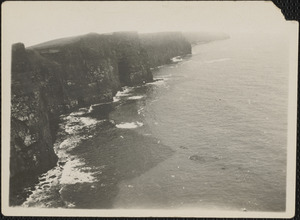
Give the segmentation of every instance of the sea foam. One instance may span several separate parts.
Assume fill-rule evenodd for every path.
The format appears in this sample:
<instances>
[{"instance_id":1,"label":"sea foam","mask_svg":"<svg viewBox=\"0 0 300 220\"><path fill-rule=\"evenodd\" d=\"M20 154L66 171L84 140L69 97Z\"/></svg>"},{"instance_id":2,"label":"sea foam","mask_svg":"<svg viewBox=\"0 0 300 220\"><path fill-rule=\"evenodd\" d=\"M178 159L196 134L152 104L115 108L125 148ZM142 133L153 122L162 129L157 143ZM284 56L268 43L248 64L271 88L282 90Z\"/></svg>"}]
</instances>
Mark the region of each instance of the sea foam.
<instances>
[{"instance_id":1,"label":"sea foam","mask_svg":"<svg viewBox=\"0 0 300 220\"><path fill-rule=\"evenodd\" d=\"M229 58L220 58L222 59L217 59L204 61L204 63L208 64L213 63L227 61L231 59Z\"/></svg>"},{"instance_id":2,"label":"sea foam","mask_svg":"<svg viewBox=\"0 0 300 220\"><path fill-rule=\"evenodd\" d=\"M39 178L40 182L35 185L34 190L31 190L31 194L21 206L26 207L32 206L39 207L51 207L51 202L54 202L58 199L53 197L53 191L57 191L67 185L77 183L89 183L97 181L93 175L99 170L93 170L89 167L85 165L85 161L81 158L70 154L71 150L78 146L81 141L90 137L82 134L83 129L94 129L97 123L102 122L89 117L80 116L87 112L87 109L80 109L80 111L70 113L69 115L64 115L61 117L62 121L60 128L59 135L63 135L62 139L58 139L54 144L54 149L59 159L57 164L54 168L43 174Z\"/></svg>"},{"instance_id":3,"label":"sea foam","mask_svg":"<svg viewBox=\"0 0 300 220\"><path fill-rule=\"evenodd\" d=\"M127 99L131 100L137 100L143 98L145 96L132 96Z\"/></svg>"},{"instance_id":4,"label":"sea foam","mask_svg":"<svg viewBox=\"0 0 300 220\"><path fill-rule=\"evenodd\" d=\"M147 85L160 85L165 83L165 81L167 78L166 79L159 78L155 79L153 80L155 81L147 83Z\"/></svg>"},{"instance_id":5,"label":"sea foam","mask_svg":"<svg viewBox=\"0 0 300 220\"><path fill-rule=\"evenodd\" d=\"M130 96L130 93L133 89L133 87L129 87L125 86L126 87L122 87L122 91L118 91L114 97L113 98L113 102L117 102L121 100L121 96L122 97Z\"/></svg>"},{"instance_id":6,"label":"sea foam","mask_svg":"<svg viewBox=\"0 0 300 220\"><path fill-rule=\"evenodd\" d=\"M89 172L87 172L89 167L85 167L85 162L81 159L74 157L73 158L65 163L64 168L63 166L64 169L61 176L60 181L61 184L68 184L83 183L94 182L95 180L94 176L93 178L93 173Z\"/></svg>"},{"instance_id":7,"label":"sea foam","mask_svg":"<svg viewBox=\"0 0 300 220\"><path fill-rule=\"evenodd\" d=\"M171 61L174 62L178 62L182 61L182 58L179 56L178 56L171 58Z\"/></svg>"},{"instance_id":8,"label":"sea foam","mask_svg":"<svg viewBox=\"0 0 300 220\"><path fill-rule=\"evenodd\" d=\"M127 122L129 123L125 123L117 124L116 126L117 128L126 129L132 129L143 126L143 123L139 122Z\"/></svg>"}]
</instances>

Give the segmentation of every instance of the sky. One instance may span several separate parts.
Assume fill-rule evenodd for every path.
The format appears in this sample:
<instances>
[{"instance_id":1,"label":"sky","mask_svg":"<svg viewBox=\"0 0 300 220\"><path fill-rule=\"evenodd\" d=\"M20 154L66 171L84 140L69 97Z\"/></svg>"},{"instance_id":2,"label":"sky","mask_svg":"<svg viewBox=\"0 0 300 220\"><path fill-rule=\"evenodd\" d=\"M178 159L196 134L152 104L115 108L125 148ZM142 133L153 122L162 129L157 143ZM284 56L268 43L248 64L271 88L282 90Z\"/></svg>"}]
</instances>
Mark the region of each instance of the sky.
<instances>
[{"instance_id":1,"label":"sky","mask_svg":"<svg viewBox=\"0 0 300 220\"><path fill-rule=\"evenodd\" d=\"M80 35L92 32L101 33L120 31L154 32L167 31L218 31L227 33L236 32L274 32L281 31L285 24L285 20L279 9L272 2L256 1L239 2L219 1L212 2L202 1L167 2L159 1L149 2L145 1L137 2L86 2L82 1L76 2L46 2L42 1L34 2L16 2L13 1L2 4L2 27L3 39L12 43L23 42L26 47L50 40L64 37Z\"/></svg>"}]
</instances>

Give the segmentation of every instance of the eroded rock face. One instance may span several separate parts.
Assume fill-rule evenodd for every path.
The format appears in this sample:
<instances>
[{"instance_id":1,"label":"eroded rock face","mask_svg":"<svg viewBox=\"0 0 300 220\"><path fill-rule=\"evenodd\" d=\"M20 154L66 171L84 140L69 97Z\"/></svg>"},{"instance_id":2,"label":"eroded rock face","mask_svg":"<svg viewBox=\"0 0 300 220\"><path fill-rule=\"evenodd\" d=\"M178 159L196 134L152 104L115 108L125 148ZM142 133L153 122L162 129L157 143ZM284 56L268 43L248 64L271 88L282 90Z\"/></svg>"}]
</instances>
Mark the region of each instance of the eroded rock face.
<instances>
[{"instance_id":1,"label":"eroded rock face","mask_svg":"<svg viewBox=\"0 0 300 220\"><path fill-rule=\"evenodd\" d=\"M25 50L24 45L18 44L13 46L12 61L12 86L11 109L11 151L10 172L11 176L30 171L38 173L46 170L50 167L55 165L57 158L53 149L53 138L51 135L49 119L51 116L47 104L46 98L48 86L46 83L52 76L52 72L56 70L56 65L53 66L47 61L38 56L35 52ZM49 65L49 70L43 67Z\"/></svg>"},{"instance_id":2,"label":"eroded rock face","mask_svg":"<svg viewBox=\"0 0 300 220\"><path fill-rule=\"evenodd\" d=\"M11 140L10 173L11 177L28 172L40 173L45 171L56 165L57 160L53 148L59 115L66 113L74 109L96 103L111 101L116 92L123 86L132 86L152 81L153 79L150 67L168 63L171 57L187 54L191 52L191 45L179 34L171 33L167 36L159 34L146 37L146 35L140 36L135 32L122 32L104 35L93 33L81 36L56 40L27 48L21 42L12 46L12 75L11 110Z\"/></svg>"}]
</instances>

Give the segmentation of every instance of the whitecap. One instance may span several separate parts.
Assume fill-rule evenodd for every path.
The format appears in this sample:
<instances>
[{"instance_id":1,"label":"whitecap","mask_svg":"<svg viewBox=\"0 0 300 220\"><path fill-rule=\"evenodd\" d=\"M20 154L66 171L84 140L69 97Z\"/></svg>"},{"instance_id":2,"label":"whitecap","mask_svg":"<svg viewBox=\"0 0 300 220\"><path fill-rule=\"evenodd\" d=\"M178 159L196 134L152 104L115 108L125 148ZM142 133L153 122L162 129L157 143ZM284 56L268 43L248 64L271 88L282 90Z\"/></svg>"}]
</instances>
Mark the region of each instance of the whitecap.
<instances>
[{"instance_id":1,"label":"whitecap","mask_svg":"<svg viewBox=\"0 0 300 220\"><path fill-rule=\"evenodd\" d=\"M137 112L139 114L141 114L143 112L144 108L142 107L138 109Z\"/></svg>"},{"instance_id":2,"label":"whitecap","mask_svg":"<svg viewBox=\"0 0 300 220\"><path fill-rule=\"evenodd\" d=\"M114 97L113 98L113 102L117 102L121 100L121 97L125 97L130 95L130 93L133 89L133 87L122 87L122 91L118 91Z\"/></svg>"},{"instance_id":3,"label":"whitecap","mask_svg":"<svg viewBox=\"0 0 300 220\"><path fill-rule=\"evenodd\" d=\"M94 109L94 107L101 106L101 105L110 104L110 102L106 102L102 103L92 104L89 108L88 113L91 113Z\"/></svg>"},{"instance_id":4,"label":"whitecap","mask_svg":"<svg viewBox=\"0 0 300 220\"><path fill-rule=\"evenodd\" d=\"M128 96L129 94L133 89L133 87L124 87L123 86L122 91L118 91L116 95L116 97L124 96Z\"/></svg>"},{"instance_id":5,"label":"whitecap","mask_svg":"<svg viewBox=\"0 0 300 220\"><path fill-rule=\"evenodd\" d=\"M159 65L161 66L151 67L150 70L152 70L159 69L165 66L163 65Z\"/></svg>"},{"instance_id":6,"label":"whitecap","mask_svg":"<svg viewBox=\"0 0 300 220\"><path fill-rule=\"evenodd\" d=\"M40 182L39 183L35 185L34 190L30 191L32 192L31 194L21 206L24 207L34 206L37 207L47 207L47 204L42 202L47 200L53 196L47 192L49 192L48 188L50 188L57 185L59 180L58 180L61 174L59 167L54 167L54 168L50 170L46 173L42 175L41 174L39 178ZM45 188L46 186L47 190Z\"/></svg>"},{"instance_id":7,"label":"whitecap","mask_svg":"<svg viewBox=\"0 0 300 220\"><path fill-rule=\"evenodd\" d=\"M178 62L182 61L182 58L179 56L178 56L171 58L171 61L174 62Z\"/></svg>"},{"instance_id":8,"label":"whitecap","mask_svg":"<svg viewBox=\"0 0 300 220\"><path fill-rule=\"evenodd\" d=\"M82 170L87 171L85 170L89 170L88 167L83 166L85 165L85 164L83 160L75 157L73 157L65 163L63 172L62 173L60 180L59 180L61 184L66 184L85 183L90 183L95 181L95 177L93 177L93 173L89 172L83 172Z\"/></svg>"},{"instance_id":9,"label":"whitecap","mask_svg":"<svg viewBox=\"0 0 300 220\"><path fill-rule=\"evenodd\" d=\"M113 102L117 102L121 100L120 99L118 96L114 96L116 97L113 97Z\"/></svg>"},{"instance_id":10,"label":"whitecap","mask_svg":"<svg viewBox=\"0 0 300 220\"><path fill-rule=\"evenodd\" d=\"M220 59L216 59L212 60L204 61L204 63L211 64L209 63L221 62L230 60L230 58L222 58Z\"/></svg>"},{"instance_id":11,"label":"whitecap","mask_svg":"<svg viewBox=\"0 0 300 220\"><path fill-rule=\"evenodd\" d=\"M154 81L152 82L147 83L147 85L157 85L164 84L166 79L158 78L159 79L154 79Z\"/></svg>"},{"instance_id":12,"label":"whitecap","mask_svg":"<svg viewBox=\"0 0 300 220\"><path fill-rule=\"evenodd\" d=\"M129 94L125 92L121 91L118 91L116 95L116 97L129 96Z\"/></svg>"},{"instance_id":13,"label":"whitecap","mask_svg":"<svg viewBox=\"0 0 300 220\"><path fill-rule=\"evenodd\" d=\"M75 207L75 203L72 203L65 201L66 205L68 208L72 208Z\"/></svg>"},{"instance_id":14,"label":"whitecap","mask_svg":"<svg viewBox=\"0 0 300 220\"><path fill-rule=\"evenodd\" d=\"M86 109L84 110L77 111L70 113L70 116L79 116L84 114L88 111Z\"/></svg>"},{"instance_id":15,"label":"whitecap","mask_svg":"<svg viewBox=\"0 0 300 220\"><path fill-rule=\"evenodd\" d=\"M67 120L67 121L64 127L65 132L69 134L74 134L78 132L80 130L85 127L89 127L94 125L100 122L95 119L88 117L74 117L74 115L70 115L66 117L63 119Z\"/></svg>"},{"instance_id":16,"label":"whitecap","mask_svg":"<svg viewBox=\"0 0 300 220\"><path fill-rule=\"evenodd\" d=\"M69 150L75 148L81 140L81 138L80 137L76 135L77 136L72 136L66 139L57 146L55 146L57 152L55 153L59 154L60 152L58 151L63 150Z\"/></svg>"},{"instance_id":17,"label":"whitecap","mask_svg":"<svg viewBox=\"0 0 300 220\"><path fill-rule=\"evenodd\" d=\"M82 117L80 118L81 122L85 125L83 126L89 126L87 127L94 125L98 123L98 122L100 122L95 119L88 117Z\"/></svg>"},{"instance_id":18,"label":"whitecap","mask_svg":"<svg viewBox=\"0 0 300 220\"><path fill-rule=\"evenodd\" d=\"M40 182L36 184L34 189L31 194L22 205L26 207L30 206L45 207L49 205L48 201L52 201L52 197L51 190L57 190L57 187L63 187L61 186L67 184L96 182L94 175L99 169L92 171L92 168L88 167L82 159L70 155L69 151L77 147L80 142L88 137L80 134L83 128L94 128L97 123L101 122L89 117L79 117L87 111L87 109L81 109L68 115L62 115L61 117L63 121L60 125L60 129L59 134L66 136L63 140L57 140L54 145L54 149L59 159L56 167L43 174L39 178Z\"/></svg>"},{"instance_id":19,"label":"whitecap","mask_svg":"<svg viewBox=\"0 0 300 220\"><path fill-rule=\"evenodd\" d=\"M143 126L143 123L139 122L127 122L129 123L125 123L117 124L116 126L117 128L126 129L132 129Z\"/></svg>"},{"instance_id":20,"label":"whitecap","mask_svg":"<svg viewBox=\"0 0 300 220\"><path fill-rule=\"evenodd\" d=\"M157 80L158 79L158 80L162 78L164 79L172 77L172 75L171 74L167 74L165 75L160 75L161 78L155 78L154 80Z\"/></svg>"},{"instance_id":21,"label":"whitecap","mask_svg":"<svg viewBox=\"0 0 300 220\"><path fill-rule=\"evenodd\" d=\"M127 99L131 100L137 100L143 98L143 96L132 96Z\"/></svg>"},{"instance_id":22,"label":"whitecap","mask_svg":"<svg viewBox=\"0 0 300 220\"><path fill-rule=\"evenodd\" d=\"M77 133L77 131L81 129L82 127L83 129L83 126L78 124L67 124L65 127L65 132L68 134L73 134Z\"/></svg>"}]
</instances>

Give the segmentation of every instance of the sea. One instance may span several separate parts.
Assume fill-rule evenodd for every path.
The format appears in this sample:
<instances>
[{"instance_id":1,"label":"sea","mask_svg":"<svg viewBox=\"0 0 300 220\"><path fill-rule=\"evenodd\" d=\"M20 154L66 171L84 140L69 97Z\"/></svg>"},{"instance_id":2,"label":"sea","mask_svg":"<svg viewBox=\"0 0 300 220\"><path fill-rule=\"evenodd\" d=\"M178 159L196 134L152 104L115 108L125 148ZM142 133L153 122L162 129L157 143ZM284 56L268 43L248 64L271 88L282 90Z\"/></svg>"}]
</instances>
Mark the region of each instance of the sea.
<instances>
[{"instance_id":1,"label":"sea","mask_svg":"<svg viewBox=\"0 0 300 220\"><path fill-rule=\"evenodd\" d=\"M36 207L88 209L182 209L252 211L270 211L281 212L285 211L286 198L287 146L288 65L289 57L288 41L284 36L268 34L234 34L229 39L194 45L191 55L173 59L173 63L153 69L154 82L134 87L124 87L117 93L112 102L95 104L60 117L60 126L54 147L59 159L57 166L38 177L38 181L24 189L26 196L21 207Z\"/></svg>"}]
</instances>

